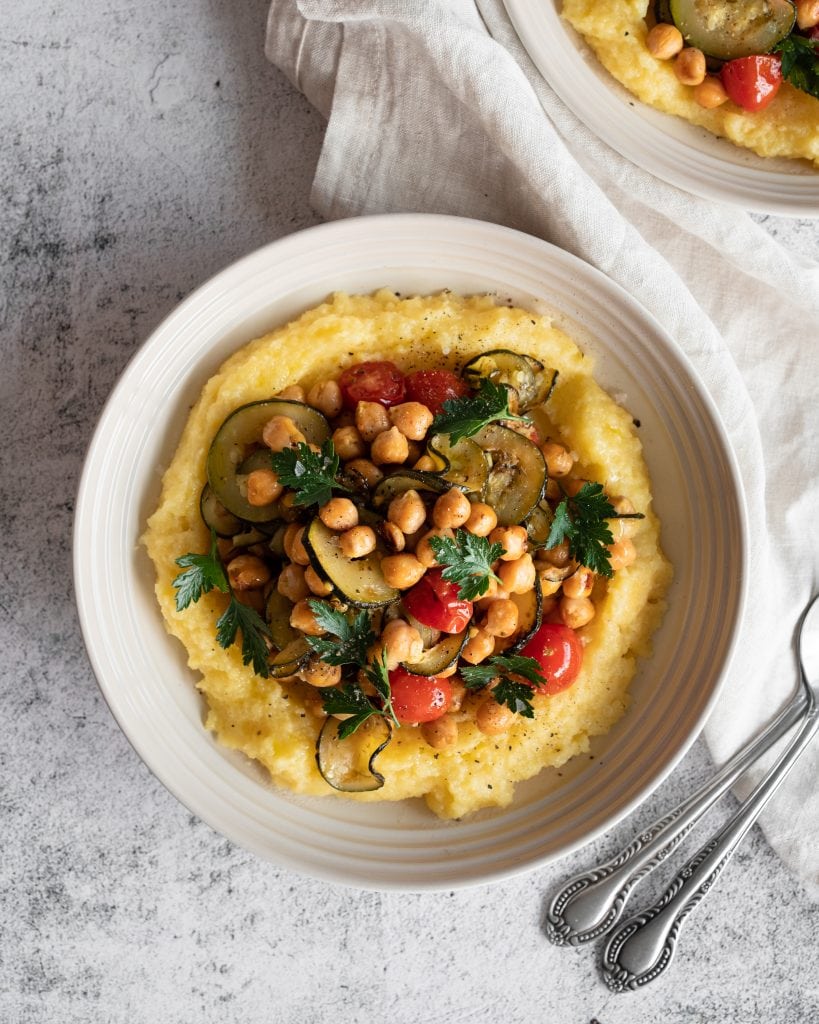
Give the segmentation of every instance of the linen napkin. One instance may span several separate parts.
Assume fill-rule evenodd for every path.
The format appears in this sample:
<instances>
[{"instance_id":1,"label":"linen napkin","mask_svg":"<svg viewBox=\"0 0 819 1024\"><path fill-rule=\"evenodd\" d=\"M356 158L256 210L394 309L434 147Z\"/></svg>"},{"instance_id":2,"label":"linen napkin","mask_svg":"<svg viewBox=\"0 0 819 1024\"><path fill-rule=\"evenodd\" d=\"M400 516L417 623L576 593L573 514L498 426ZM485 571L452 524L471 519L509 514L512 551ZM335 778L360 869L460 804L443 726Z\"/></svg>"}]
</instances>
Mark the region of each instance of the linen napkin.
<instances>
[{"instance_id":1,"label":"linen napkin","mask_svg":"<svg viewBox=\"0 0 819 1024\"><path fill-rule=\"evenodd\" d=\"M497 222L540 236L589 262L623 286L658 318L689 356L717 404L737 454L747 494L752 540L751 593L739 647L725 690L706 727L705 740L719 763L765 724L787 700L795 684L791 646L794 626L807 599L819 586L819 544L816 539L819 500L819 415L815 396L819 382L819 265L785 251L743 211L694 197L647 175L598 140L558 99L526 55L499 0L271 0L265 52L329 121L311 193L313 206L327 218L400 211L456 214ZM815 898L819 899L819 744L810 747L763 814L762 826L770 843ZM737 790L744 795L761 775L760 767Z\"/></svg>"}]
</instances>

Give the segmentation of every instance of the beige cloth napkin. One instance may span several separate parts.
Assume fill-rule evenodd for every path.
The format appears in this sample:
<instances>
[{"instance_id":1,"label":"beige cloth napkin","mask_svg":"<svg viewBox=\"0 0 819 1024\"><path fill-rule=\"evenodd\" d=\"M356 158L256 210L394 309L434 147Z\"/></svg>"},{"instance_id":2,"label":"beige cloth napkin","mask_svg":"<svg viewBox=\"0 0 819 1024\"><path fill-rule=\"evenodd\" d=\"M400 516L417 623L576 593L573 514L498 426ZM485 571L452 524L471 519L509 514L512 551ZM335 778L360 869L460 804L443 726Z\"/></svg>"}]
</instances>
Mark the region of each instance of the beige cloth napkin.
<instances>
[{"instance_id":1,"label":"beige cloth napkin","mask_svg":"<svg viewBox=\"0 0 819 1024\"><path fill-rule=\"evenodd\" d=\"M738 654L721 700L706 726L705 738L716 761L724 760L784 704L796 683L790 643L799 611L819 585L819 346L819 266L786 252L744 212L690 196L647 175L597 140L545 84L519 42L499 0L272 0L265 52L329 120L311 196L317 211L330 218L399 211L452 213L505 224L541 237L581 257L621 284L660 320L689 356L717 403L737 453L747 493L752 538L751 595ZM771 844L817 899L819 886L819 743L813 744L766 810L761 823ZM759 771L738 789L745 794Z\"/></svg>"}]
</instances>

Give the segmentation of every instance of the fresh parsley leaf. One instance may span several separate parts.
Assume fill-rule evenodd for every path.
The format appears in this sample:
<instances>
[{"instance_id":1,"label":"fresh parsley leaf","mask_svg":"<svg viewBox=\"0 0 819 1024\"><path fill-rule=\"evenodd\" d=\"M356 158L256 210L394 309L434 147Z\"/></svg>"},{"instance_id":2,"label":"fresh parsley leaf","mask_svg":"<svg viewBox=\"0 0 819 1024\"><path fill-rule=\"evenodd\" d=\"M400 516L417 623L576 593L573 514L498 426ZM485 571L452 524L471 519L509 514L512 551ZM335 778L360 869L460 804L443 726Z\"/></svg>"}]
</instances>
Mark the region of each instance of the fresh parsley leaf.
<instances>
[{"instance_id":1,"label":"fresh parsley leaf","mask_svg":"<svg viewBox=\"0 0 819 1024\"><path fill-rule=\"evenodd\" d=\"M375 639L369 614L365 611L360 611L353 617L334 609L328 603L315 599L309 599L308 603L318 624L335 639L319 636L306 636L307 642L320 657L323 662L330 665L364 665L367 660L367 651Z\"/></svg>"},{"instance_id":2,"label":"fresh parsley leaf","mask_svg":"<svg viewBox=\"0 0 819 1024\"><path fill-rule=\"evenodd\" d=\"M218 554L215 530L211 530L211 545L210 552L205 554L187 553L176 560L176 565L186 570L176 576L172 583L176 593L176 611L183 611L192 603L196 602L205 594L214 589L227 593L230 589L226 574Z\"/></svg>"},{"instance_id":3,"label":"fresh parsley leaf","mask_svg":"<svg viewBox=\"0 0 819 1024\"><path fill-rule=\"evenodd\" d=\"M326 439L319 453L315 452L306 444L301 442L292 448L287 448L271 455L271 465L278 477L280 483L294 491L294 504L304 506L325 504L331 499L334 489L349 490L336 479L339 469L339 459L331 439Z\"/></svg>"},{"instance_id":4,"label":"fresh parsley leaf","mask_svg":"<svg viewBox=\"0 0 819 1024\"><path fill-rule=\"evenodd\" d=\"M445 400L441 412L436 415L431 427L431 432L448 434L453 445L463 438L472 436L485 426L498 420L511 420L528 422L527 418L513 414L509 408L510 391L504 386L497 384L488 378L481 378L477 395Z\"/></svg>"},{"instance_id":5,"label":"fresh parsley leaf","mask_svg":"<svg viewBox=\"0 0 819 1024\"><path fill-rule=\"evenodd\" d=\"M499 704L504 704L516 713L528 718L534 717L532 698L533 687L539 687L547 683L539 664L535 659L519 655L495 655L487 661L478 665L461 667L460 673L468 690L476 690L487 686L496 681L491 691L494 698ZM523 677L527 682L515 677Z\"/></svg>"},{"instance_id":6,"label":"fresh parsley leaf","mask_svg":"<svg viewBox=\"0 0 819 1024\"><path fill-rule=\"evenodd\" d=\"M382 701L382 715L389 716L396 725L400 725L393 710L391 689L388 670L386 649L384 647L379 658L365 668L364 673L368 681L374 686Z\"/></svg>"},{"instance_id":7,"label":"fresh parsley leaf","mask_svg":"<svg viewBox=\"0 0 819 1024\"><path fill-rule=\"evenodd\" d=\"M459 599L470 601L487 592L491 578L501 582L492 569L492 564L506 552L500 543L490 543L487 538L477 536L464 529L459 528L454 531L454 539L446 537L430 537L430 545L438 563L444 566L442 577L459 585Z\"/></svg>"},{"instance_id":8,"label":"fresh parsley leaf","mask_svg":"<svg viewBox=\"0 0 819 1024\"><path fill-rule=\"evenodd\" d=\"M783 77L797 88L819 99L819 49L813 40L797 34L791 34L776 45L773 50L781 55L781 69Z\"/></svg>"},{"instance_id":9,"label":"fresh parsley leaf","mask_svg":"<svg viewBox=\"0 0 819 1024\"><path fill-rule=\"evenodd\" d=\"M340 714L352 716L340 723L338 730L339 739L345 739L371 717L381 713L365 693L357 682L353 681L340 686L324 689L321 694L323 707L328 715Z\"/></svg>"},{"instance_id":10,"label":"fresh parsley leaf","mask_svg":"<svg viewBox=\"0 0 819 1024\"><path fill-rule=\"evenodd\" d=\"M616 517L616 512L604 493L602 484L587 482L575 496L564 498L557 506L546 546L552 547L567 539L571 556L597 574L609 577L613 575L607 546L613 543L614 539L606 520Z\"/></svg>"},{"instance_id":11,"label":"fresh parsley leaf","mask_svg":"<svg viewBox=\"0 0 819 1024\"><path fill-rule=\"evenodd\" d=\"M218 643L225 649L236 641L237 631L242 630L242 660L244 665L251 663L256 674L266 678L270 675L268 663L269 651L265 640L271 636L268 626L255 610L240 602L232 595L228 607L216 622L216 634Z\"/></svg>"}]
</instances>

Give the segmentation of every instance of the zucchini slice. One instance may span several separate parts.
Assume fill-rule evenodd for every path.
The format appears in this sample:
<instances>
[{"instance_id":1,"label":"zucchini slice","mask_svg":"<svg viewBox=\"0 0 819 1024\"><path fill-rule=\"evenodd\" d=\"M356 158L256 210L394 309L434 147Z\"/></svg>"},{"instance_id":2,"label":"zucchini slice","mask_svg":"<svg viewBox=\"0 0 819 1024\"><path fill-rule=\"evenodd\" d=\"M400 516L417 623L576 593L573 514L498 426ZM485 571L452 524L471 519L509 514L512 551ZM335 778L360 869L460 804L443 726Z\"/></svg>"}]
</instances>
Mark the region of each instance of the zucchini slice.
<instances>
[{"instance_id":1,"label":"zucchini slice","mask_svg":"<svg viewBox=\"0 0 819 1024\"><path fill-rule=\"evenodd\" d=\"M791 0L765 0L761 3L744 2L740 0L670 0L669 7L672 20L682 34L686 45L699 48L706 56L726 61L769 52L776 44L793 30L797 11Z\"/></svg>"},{"instance_id":2,"label":"zucchini slice","mask_svg":"<svg viewBox=\"0 0 819 1024\"><path fill-rule=\"evenodd\" d=\"M402 663L402 667L411 674L430 677L438 675L453 664L458 658L466 642L468 630L466 629L460 633L447 635L436 644L424 652L420 660L413 663Z\"/></svg>"},{"instance_id":3,"label":"zucchini slice","mask_svg":"<svg viewBox=\"0 0 819 1024\"><path fill-rule=\"evenodd\" d=\"M389 503L393 498L409 490L428 491L441 494L451 489L453 484L437 474L413 470L403 469L387 477L379 483L373 495L373 505L377 508Z\"/></svg>"},{"instance_id":4,"label":"zucchini slice","mask_svg":"<svg viewBox=\"0 0 819 1024\"><path fill-rule=\"evenodd\" d=\"M274 678L280 678L293 675L303 668L313 653L312 649L303 635L299 636L269 660L270 675Z\"/></svg>"},{"instance_id":5,"label":"zucchini slice","mask_svg":"<svg viewBox=\"0 0 819 1024\"><path fill-rule=\"evenodd\" d=\"M492 465L484 492L484 500L494 508L500 525L507 526L521 524L541 500L547 480L546 464L540 449L531 441L511 429L495 424L489 424L481 429L473 438L477 445L490 456Z\"/></svg>"},{"instance_id":6,"label":"zucchini slice","mask_svg":"<svg viewBox=\"0 0 819 1024\"><path fill-rule=\"evenodd\" d=\"M335 790L350 793L374 791L384 786L384 777L374 769L374 761L390 741L392 734L392 724L381 715L370 717L353 735L341 740L338 731L343 722L332 716L326 719L319 733L316 744L316 764L323 779Z\"/></svg>"},{"instance_id":7,"label":"zucchini slice","mask_svg":"<svg viewBox=\"0 0 819 1024\"><path fill-rule=\"evenodd\" d=\"M227 511L221 503L215 496L209 484L205 483L200 498L200 514L207 528L214 530L217 536L225 538L232 537L242 531L242 523L240 519Z\"/></svg>"},{"instance_id":8,"label":"zucchini slice","mask_svg":"<svg viewBox=\"0 0 819 1024\"><path fill-rule=\"evenodd\" d=\"M266 621L269 627L273 643L280 652L285 650L291 644L302 636L301 632L290 625L290 617L294 604L277 590L273 588L268 597L265 612Z\"/></svg>"},{"instance_id":9,"label":"zucchini slice","mask_svg":"<svg viewBox=\"0 0 819 1024\"><path fill-rule=\"evenodd\" d=\"M400 592L387 584L381 571L380 560L384 552L378 549L359 559L349 559L341 552L338 535L331 530L316 516L310 523L303 536L303 542L315 571L332 585L336 594L345 602L356 607L366 608L379 607L390 604L400 596Z\"/></svg>"},{"instance_id":10,"label":"zucchini slice","mask_svg":"<svg viewBox=\"0 0 819 1024\"><path fill-rule=\"evenodd\" d=\"M527 518L525 523L527 531L530 548L539 548L546 545L551 529L554 518L554 514L547 502L540 502L532 511Z\"/></svg>"},{"instance_id":11,"label":"zucchini slice","mask_svg":"<svg viewBox=\"0 0 819 1024\"><path fill-rule=\"evenodd\" d=\"M262 430L269 419L278 414L292 418L309 443L320 445L330 436L330 429L326 419L321 413L305 404L277 399L251 403L241 407L228 416L215 435L208 454L207 463L208 482L215 496L228 511L249 522L264 522L276 518L276 503L259 507L250 505L243 494L241 486L241 469L246 469L250 446L261 442Z\"/></svg>"},{"instance_id":12,"label":"zucchini slice","mask_svg":"<svg viewBox=\"0 0 819 1024\"><path fill-rule=\"evenodd\" d=\"M450 437L445 434L434 434L428 443L427 448L428 454L440 467L440 474L446 480L462 488L469 493L482 494L489 474L489 465L487 457L475 442L468 438L462 438L455 445L451 444Z\"/></svg>"},{"instance_id":13,"label":"zucchini slice","mask_svg":"<svg viewBox=\"0 0 819 1024\"><path fill-rule=\"evenodd\" d=\"M540 627L542 623L542 592L538 581L536 581L534 588L523 594L513 594L509 596L519 608L519 626L520 634L508 650L512 653L516 653L523 649Z\"/></svg>"},{"instance_id":14,"label":"zucchini slice","mask_svg":"<svg viewBox=\"0 0 819 1024\"><path fill-rule=\"evenodd\" d=\"M514 390L518 397L519 411L525 411L546 401L552 391L558 372L552 369L546 369L540 361L528 355L516 353L505 349L498 349L489 351L473 358L464 367L462 376L472 387L477 388L481 378L488 378L497 384L503 384Z\"/></svg>"}]
</instances>

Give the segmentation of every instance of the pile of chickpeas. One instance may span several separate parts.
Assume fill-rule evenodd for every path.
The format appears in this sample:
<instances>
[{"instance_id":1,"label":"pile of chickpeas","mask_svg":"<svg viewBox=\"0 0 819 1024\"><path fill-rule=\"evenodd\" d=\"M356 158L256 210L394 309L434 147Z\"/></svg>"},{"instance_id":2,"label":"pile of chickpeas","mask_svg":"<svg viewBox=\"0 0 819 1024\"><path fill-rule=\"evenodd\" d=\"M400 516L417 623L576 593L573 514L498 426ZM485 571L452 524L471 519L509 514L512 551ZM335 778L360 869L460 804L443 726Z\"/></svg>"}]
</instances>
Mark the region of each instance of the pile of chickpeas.
<instances>
[{"instance_id":1,"label":"pile of chickpeas","mask_svg":"<svg viewBox=\"0 0 819 1024\"><path fill-rule=\"evenodd\" d=\"M493 568L500 581L491 580L486 594L474 602L474 615L460 659L474 666L512 645L522 624L514 597L541 587L544 621L560 622L579 630L595 616L593 593L597 576L586 567L577 565L560 583L548 578L555 568L565 570L571 561L567 544L530 551L527 530L523 525L501 526L492 507L453 488L430 500L416 490L403 491L388 503L383 522L374 526L359 522L359 507L349 497L335 496L317 510L322 523L337 534L340 550L352 560L383 550L380 565L387 584L400 591L410 590L437 563L429 540L434 537L453 537L457 527L501 545L505 552ZM426 405L411 401L387 408L375 402L359 401L353 412L344 411L341 391L336 381L322 381L306 391L298 385L286 388L276 397L306 403L324 414L333 428L332 441L345 471L373 490L391 471L404 467L435 472L437 464L426 454L423 443L435 417ZM263 544L236 552L229 540L219 542L230 582L239 599L261 611L271 586L293 603L290 625L310 637L323 633L307 600L329 599L333 588L315 572L303 542L307 513L294 507L272 469L256 469L246 477L247 502L258 507L277 500L293 518L283 534L285 564L275 561ZM422 734L431 747L444 748L457 742L458 722L472 717L483 734L497 735L507 731L517 716L485 693L469 694L457 674L458 662L438 674L449 679L454 699L446 716L420 726ZM424 650L422 635L395 606L386 613L375 612L372 623L380 635L371 652L374 657L385 651L388 669L420 660ZM556 501L579 490L586 481L572 475L576 460L564 446L550 439L540 445L548 470L547 496ZM273 453L307 440L290 417L276 414L265 425L261 439ZM615 542L609 548L614 570L633 563L637 553L630 535L635 521L615 518L610 523ZM341 682L341 667L326 665L315 656L293 677L320 689ZM618 513L635 512L632 504L622 496L609 498ZM311 710L323 715L320 698L308 701ZM508 424L531 436L530 424Z\"/></svg>"},{"instance_id":2,"label":"pile of chickpeas","mask_svg":"<svg viewBox=\"0 0 819 1024\"><path fill-rule=\"evenodd\" d=\"M698 48L685 46L684 39L679 29L674 24L658 23L649 30L646 40L647 49L656 59L667 61L673 60L673 70L681 84L693 87L693 96L696 102L705 109L714 109L728 101L729 97L718 75L707 74L706 55ZM796 4L796 22L800 30L812 29L819 24L819 0L799 0Z\"/></svg>"}]
</instances>

